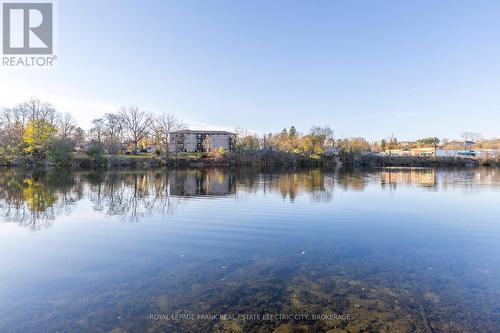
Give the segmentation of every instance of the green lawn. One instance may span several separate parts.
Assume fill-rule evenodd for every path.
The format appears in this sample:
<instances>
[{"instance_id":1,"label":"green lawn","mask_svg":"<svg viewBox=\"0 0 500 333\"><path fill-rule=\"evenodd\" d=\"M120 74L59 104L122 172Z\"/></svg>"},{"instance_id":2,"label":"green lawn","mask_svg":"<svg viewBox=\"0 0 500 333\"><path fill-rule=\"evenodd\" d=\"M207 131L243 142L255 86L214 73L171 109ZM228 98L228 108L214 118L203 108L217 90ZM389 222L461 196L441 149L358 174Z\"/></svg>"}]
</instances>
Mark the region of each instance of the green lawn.
<instances>
[{"instance_id":1,"label":"green lawn","mask_svg":"<svg viewBox=\"0 0 500 333\"><path fill-rule=\"evenodd\" d=\"M159 158L161 157L153 153L140 153L142 154L124 155L115 155L116 158L121 159L140 159L155 158L155 157ZM171 156L174 157L189 159L199 159L207 155L205 154L207 153L191 152L181 152L183 153L178 153ZM73 157L82 159L83 158L87 158L87 155L79 153L73 153ZM111 156L110 154L106 154L102 156L107 159L112 157Z\"/></svg>"},{"instance_id":2,"label":"green lawn","mask_svg":"<svg viewBox=\"0 0 500 333\"><path fill-rule=\"evenodd\" d=\"M79 153L73 153L73 158L78 159L84 159L89 157L85 154Z\"/></svg>"},{"instance_id":3,"label":"green lawn","mask_svg":"<svg viewBox=\"0 0 500 333\"><path fill-rule=\"evenodd\" d=\"M194 152L182 152L175 154L176 157L185 158L193 158L197 159L201 158L204 153Z\"/></svg>"},{"instance_id":4,"label":"green lawn","mask_svg":"<svg viewBox=\"0 0 500 333\"><path fill-rule=\"evenodd\" d=\"M115 155L116 158L131 159L136 159L149 158L156 157L156 155L152 153L142 153L144 154L124 155ZM73 157L76 158L82 159L83 158L88 158L87 155L79 153L73 153ZM104 158L111 158L111 155L107 154L103 155Z\"/></svg>"}]
</instances>

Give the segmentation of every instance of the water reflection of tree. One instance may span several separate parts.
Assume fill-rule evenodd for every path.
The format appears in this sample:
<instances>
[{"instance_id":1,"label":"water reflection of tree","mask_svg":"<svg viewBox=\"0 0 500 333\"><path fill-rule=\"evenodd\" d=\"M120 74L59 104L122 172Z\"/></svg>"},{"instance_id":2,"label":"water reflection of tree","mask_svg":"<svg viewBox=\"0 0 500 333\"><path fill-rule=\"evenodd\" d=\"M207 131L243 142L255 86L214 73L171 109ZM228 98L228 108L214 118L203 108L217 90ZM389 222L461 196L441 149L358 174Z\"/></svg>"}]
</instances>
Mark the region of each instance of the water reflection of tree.
<instances>
[{"instance_id":1,"label":"water reflection of tree","mask_svg":"<svg viewBox=\"0 0 500 333\"><path fill-rule=\"evenodd\" d=\"M335 188L345 191L363 191L369 184L383 188L388 187L393 190L401 184L441 190L460 188L468 192L477 191L486 186L500 186L500 174L497 169L423 170L395 170L367 171L356 169L340 168L331 173L318 170L295 170L213 169L182 170L132 171L109 172L103 171L71 173L59 170L48 172L23 172L10 169L0 171L0 218L4 221L16 222L31 229L37 230L50 225L57 216L64 214L69 215L76 202L85 197L91 202L94 210L109 216L120 216L129 221L137 221L143 217L173 214L184 200L189 200L193 197L207 198L225 196L233 196L238 199L258 193L263 195L278 194L284 199L294 202L299 195L304 195L317 202L329 202L333 200Z\"/></svg>"},{"instance_id":2,"label":"water reflection of tree","mask_svg":"<svg viewBox=\"0 0 500 333\"><path fill-rule=\"evenodd\" d=\"M116 172L111 173L100 171L85 173L72 173L57 171L28 173L11 169L0 172L0 212L4 222L15 222L35 230L50 226L56 217L63 214L69 215L75 203L85 197L92 203L94 210L110 216L120 216L131 221L136 221L142 217L158 214L163 215L172 214L180 204L181 198L177 196L171 196L169 192L169 175L166 171L148 172Z\"/></svg>"},{"instance_id":3,"label":"water reflection of tree","mask_svg":"<svg viewBox=\"0 0 500 333\"><path fill-rule=\"evenodd\" d=\"M339 186L345 191L364 191L366 187L368 182L365 171L361 169L346 168L342 168L337 171L336 176L337 181Z\"/></svg>"},{"instance_id":4,"label":"water reflection of tree","mask_svg":"<svg viewBox=\"0 0 500 333\"><path fill-rule=\"evenodd\" d=\"M98 175L93 173L87 175L89 186L88 196L95 210L101 211L110 216L121 216L130 221L138 221L141 217L150 216L154 214L159 214L163 215L172 214L180 204L180 198L169 196L168 185L168 173L164 171L150 172L131 172L107 173Z\"/></svg>"},{"instance_id":5,"label":"water reflection of tree","mask_svg":"<svg viewBox=\"0 0 500 333\"><path fill-rule=\"evenodd\" d=\"M239 191L243 191L251 193L255 192L260 188L264 194L276 192L280 194L283 199L289 199L292 203L301 194L309 195L313 201L326 202L333 200L334 179L332 174L319 170L306 170L284 171L279 170L275 171L267 171L253 176L251 180L243 178L243 182L239 182L245 186L239 187Z\"/></svg>"},{"instance_id":6,"label":"water reflection of tree","mask_svg":"<svg viewBox=\"0 0 500 333\"><path fill-rule=\"evenodd\" d=\"M42 171L26 173L13 170L6 170L0 174L0 204L2 216L2 220L19 223L24 226L34 230L40 229L51 225L53 219L57 216L63 214L69 214L71 205L82 197L81 187L77 186L74 178L68 173L60 170L56 170L49 172Z\"/></svg>"}]
</instances>

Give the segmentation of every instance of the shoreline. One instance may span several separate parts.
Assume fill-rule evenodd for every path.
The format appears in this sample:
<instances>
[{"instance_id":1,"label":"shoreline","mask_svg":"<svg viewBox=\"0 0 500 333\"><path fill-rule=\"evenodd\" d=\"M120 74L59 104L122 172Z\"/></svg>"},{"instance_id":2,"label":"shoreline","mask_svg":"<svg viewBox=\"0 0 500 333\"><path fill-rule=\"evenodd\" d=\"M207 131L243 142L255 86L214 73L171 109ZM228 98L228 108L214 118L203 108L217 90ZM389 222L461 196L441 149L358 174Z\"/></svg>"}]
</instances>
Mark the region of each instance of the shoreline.
<instances>
[{"instance_id":1,"label":"shoreline","mask_svg":"<svg viewBox=\"0 0 500 333\"><path fill-rule=\"evenodd\" d=\"M421 167L460 168L483 167L500 167L500 158L427 157L413 156L354 155L338 156L324 156L320 158L313 158L293 155L284 157L262 158L234 156L219 158L184 158L138 157L131 158L122 156L104 158L99 161L93 161L86 157L77 157L63 164L56 164L45 161L35 162L25 159L20 159L13 163L0 164L1 168L37 169L50 168L68 168L73 170L116 169L152 169L168 167L181 168L232 167L281 168L308 168L355 167L367 167L371 168L390 167L399 167L410 168Z\"/></svg>"},{"instance_id":2,"label":"shoreline","mask_svg":"<svg viewBox=\"0 0 500 333\"><path fill-rule=\"evenodd\" d=\"M436 157L414 156L392 156L371 155L367 156L355 156L351 163L356 166L387 167L454 167L452 168L461 167L465 168L472 167L500 167L500 158L479 158L457 157Z\"/></svg>"}]
</instances>

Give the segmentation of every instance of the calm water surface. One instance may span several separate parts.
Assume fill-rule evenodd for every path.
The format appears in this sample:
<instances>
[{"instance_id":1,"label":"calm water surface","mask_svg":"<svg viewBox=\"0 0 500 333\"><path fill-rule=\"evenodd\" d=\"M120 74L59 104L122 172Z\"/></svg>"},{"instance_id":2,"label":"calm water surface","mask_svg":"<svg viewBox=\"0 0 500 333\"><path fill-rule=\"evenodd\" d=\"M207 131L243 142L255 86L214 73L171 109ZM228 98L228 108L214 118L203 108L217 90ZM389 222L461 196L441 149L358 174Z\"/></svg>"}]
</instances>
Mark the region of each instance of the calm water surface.
<instances>
[{"instance_id":1,"label":"calm water surface","mask_svg":"<svg viewBox=\"0 0 500 333\"><path fill-rule=\"evenodd\" d=\"M9 170L0 171L0 332L368 332L500 332L500 169L469 169L455 170L409 169L262 172L254 170L205 170L68 173L26 173Z\"/></svg>"}]
</instances>

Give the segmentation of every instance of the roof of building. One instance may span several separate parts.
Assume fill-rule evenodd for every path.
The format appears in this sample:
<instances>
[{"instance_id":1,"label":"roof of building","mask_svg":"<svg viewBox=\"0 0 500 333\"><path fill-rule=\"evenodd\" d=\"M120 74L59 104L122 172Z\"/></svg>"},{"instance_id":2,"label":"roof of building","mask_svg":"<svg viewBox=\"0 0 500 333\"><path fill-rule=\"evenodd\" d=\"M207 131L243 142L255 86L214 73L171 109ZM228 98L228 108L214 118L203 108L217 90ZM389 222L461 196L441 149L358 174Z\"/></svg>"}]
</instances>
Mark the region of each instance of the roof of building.
<instances>
[{"instance_id":1,"label":"roof of building","mask_svg":"<svg viewBox=\"0 0 500 333\"><path fill-rule=\"evenodd\" d=\"M179 130L172 133L187 134L219 134L234 135L234 133L226 131L210 130Z\"/></svg>"}]
</instances>

